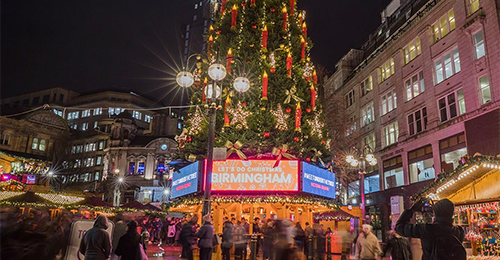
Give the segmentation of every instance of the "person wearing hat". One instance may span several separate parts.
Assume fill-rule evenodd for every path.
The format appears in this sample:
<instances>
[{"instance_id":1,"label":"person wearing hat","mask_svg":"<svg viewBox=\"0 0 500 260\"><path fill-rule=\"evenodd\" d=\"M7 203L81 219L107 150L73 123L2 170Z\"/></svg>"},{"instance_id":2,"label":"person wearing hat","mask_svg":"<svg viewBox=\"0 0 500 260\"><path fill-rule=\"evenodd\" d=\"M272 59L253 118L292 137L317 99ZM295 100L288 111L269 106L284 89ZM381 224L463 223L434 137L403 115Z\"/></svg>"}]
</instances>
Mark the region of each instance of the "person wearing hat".
<instances>
[{"instance_id":1,"label":"person wearing hat","mask_svg":"<svg viewBox=\"0 0 500 260\"><path fill-rule=\"evenodd\" d=\"M397 222L394 230L400 235L404 237L421 239L423 253L422 260L429 260L431 257L435 240L443 234L453 234L462 243L466 235L462 227L453 225L454 204L449 199L442 199L435 203L432 207L434 214L434 219L432 224L409 224L414 212L421 211L423 206L426 201L424 200L417 201L411 208L404 211Z\"/></svg>"},{"instance_id":2,"label":"person wearing hat","mask_svg":"<svg viewBox=\"0 0 500 260\"><path fill-rule=\"evenodd\" d=\"M138 223L134 220L127 223L127 231L124 235L120 237L117 248L116 247L115 254L121 256L120 260L136 260L138 255L146 252L146 246L142 237L137 231ZM140 246L143 248L142 252L137 250L142 250L138 247Z\"/></svg>"},{"instance_id":3,"label":"person wearing hat","mask_svg":"<svg viewBox=\"0 0 500 260\"><path fill-rule=\"evenodd\" d=\"M79 252L85 256L84 260L104 260L109 258L111 253L111 241L110 236L106 230L108 228L109 224L107 217L103 215L99 215L95 220L93 228L87 231L83 237L80 244Z\"/></svg>"},{"instance_id":4,"label":"person wearing hat","mask_svg":"<svg viewBox=\"0 0 500 260\"><path fill-rule=\"evenodd\" d=\"M356 243L356 255L355 259L360 260L373 260L378 259L378 257L382 255L382 251L380 247L378 239L372 232L373 226L366 224L362 224L362 232L359 236Z\"/></svg>"}]
</instances>

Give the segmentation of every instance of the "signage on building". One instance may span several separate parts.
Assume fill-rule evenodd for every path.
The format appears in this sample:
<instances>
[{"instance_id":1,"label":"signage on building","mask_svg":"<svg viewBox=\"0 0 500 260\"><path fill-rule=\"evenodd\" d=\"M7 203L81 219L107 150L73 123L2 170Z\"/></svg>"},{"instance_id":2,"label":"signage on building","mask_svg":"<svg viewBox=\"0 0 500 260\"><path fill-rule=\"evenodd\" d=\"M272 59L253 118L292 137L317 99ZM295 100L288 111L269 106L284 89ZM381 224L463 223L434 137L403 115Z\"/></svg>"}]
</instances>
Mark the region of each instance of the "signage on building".
<instances>
[{"instance_id":1,"label":"signage on building","mask_svg":"<svg viewBox=\"0 0 500 260\"><path fill-rule=\"evenodd\" d=\"M86 257L78 251L82 239L85 233L92 228L94 224L94 220L79 220L72 223L70 233L69 244L66 251L65 260L82 260ZM109 225L106 231L109 235L112 240L113 229L114 231L114 223L109 220Z\"/></svg>"},{"instance_id":2,"label":"signage on building","mask_svg":"<svg viewBox=\"0 0 500 260\"><path fill-rule=\"evenodd\" d=\"M224 161L213 161L212 180L211 187L212 191L241 191L245 192L264 191L298 191L299 166L297 160L280 160L278 167L273 167L276 160L228 160Z\"/></svg>"},{"instance_id":3,"label":"signage on building","mask_svg":"<svg viewBox=\"0 0 500 260\"><path fill-rule=\"evenodd\" d=\"M179 172L174 172L172 182L171 199L175 198L189 194L194 193L198 191L198 178L199 162L195 162L185 167L180 169Z\"/></svg>"},{"instance_id":4,"label":"signage on building","mask_svg":"<svg viewBox=\"0 0 500 260\"><path fill-rule=\"evenodd\" d=\"M316 166L306 163L302 162L302 191L308 193L321 196L326 197L333 199L335 198L335 175L334 173Z\"/></svg>"}]
</instances>

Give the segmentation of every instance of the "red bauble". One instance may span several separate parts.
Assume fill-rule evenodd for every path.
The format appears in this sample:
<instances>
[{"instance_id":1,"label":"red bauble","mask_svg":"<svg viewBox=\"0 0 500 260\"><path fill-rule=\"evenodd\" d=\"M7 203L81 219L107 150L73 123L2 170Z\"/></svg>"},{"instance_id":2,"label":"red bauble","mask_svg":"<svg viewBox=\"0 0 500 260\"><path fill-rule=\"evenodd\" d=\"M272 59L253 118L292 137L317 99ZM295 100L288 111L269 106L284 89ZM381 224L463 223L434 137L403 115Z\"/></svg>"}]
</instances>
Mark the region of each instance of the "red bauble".
<instances>
[{"instance_id":1,"label":"red bauble","mask_svg":"<svg viewBox=\"0 0 500 260\"><path fill-rule=\"evenodd\" d=\"M244 102L240 104L242 104L242 106L247 106L247 104L248 103Z\"/></svg>"},{"instance_id":2,"label":"red bauble","mask_svg":"<svg viewBox=\"0 0 500 260\"><path fill-rule=\"evenodd\" d=\"M287 113L291 113L291 108L286 108L285 111Z\"/></svg>"},{"instance_id":3,"label":"red bauble","mask_svg":"<svg viewBox=\"0 0 500 260\"><path fill-rule=\"evenodd\" d=\"M326 141L324 140L320 141L323 143L321 144L326 144Z\"/></svg>"},{"instance_id":4,"label":"red bauble","mask_svg":"<svg viewBox=\"0 0 500 260\"><path fill-rule=\"evenodd\" d=\"M245 7L246 5L247 4L243 2L242 4L241 2L242 7Z\"/></svg>"},{"instance_id":5,"label":"red bauble","mask_svg":"<svg viewBox=\"0 0 500 260\"><path fill-rule=\"evenodd\" d=\"M270 137L270 133L268 132L266 132L262 135L266 138L269 138Z\"/></svg>"},{"instance_id":6,"label":"red bauble","mask_svg":"<svg viewBox=\"0 0 500 260\"><path fill-rule=\"evenodd\" d=\"M311 158L306 158L306 162L310 162L311 160Z\"/></svg>"},{"instance_id":7,"label":"red bauble","mask_svg":"<svg viewBox=\"0 0 500 260\"><path fill-rule=\"evenodd\" d=\"M308 76L305 77L306 81L310 81L310 77Z\"/></svg>"},{"instance_id":8,"label":"red bauble","mask_svg":"<svg viewBox=\"0 0 500 260\"><path fill-rule=\"evenodd\" d=\"M217 33L220 34L223 32L220 30L218 30Z\"/></svg>"},{"instance_id":9,"label":"red bauble","mask_svg":"<svg viewBox=\"0 0 500 260\"><path fill-rule=\"evenodd\" d=\"M192 140L193 139L189 136L187 136L186 139L187 142L191 142Z\"/></svg>"},{"instance_id":10,"label":"red bauble","mask_svg":"<svg viewBox=\"0 0 500 260\"><path fill-rule=\"evenodd\" d=\"M300 141L299 137L294 137L294 141L299 142Z\"/></svg>"},{"instance_id":11,"label":"red bauble","mask_svg":"<svg viewBox=\"0 0 500 260\"><path fill-rule=\"evenodd\" d=\"M307 107L309 108L306 108L306 112L309 113L311 112L311 108Z\"/></svg>"},{"instance_id":12,"label":"red bauble","mask_svg":"<svg viewBox=\"0 0 500 260\"><path fill-rule=\"evenodd\" d=\"M273 8L270 9L271 12L275 12L275 9Z\"/></svg>"},{"instance_id":13,"label":"red bauble","mask_svg":"<svg viewBox=\"0 0 500 260\"><path fill-rule=\"evenodd\" d=\"M273 73L277 72L276 71L276 68L272 67L271 69L270 67L270 72Z\"/></svg>"},{"instance_id":14,"label":"red bauble","mask_svg":"<svg viewBox=\"0 0 500 260\"><path fill-rule=\"evenodd\" d=\"M257 29L257 26L256 25L252 25L252 29Z\"/></svg>"}]
</instances>

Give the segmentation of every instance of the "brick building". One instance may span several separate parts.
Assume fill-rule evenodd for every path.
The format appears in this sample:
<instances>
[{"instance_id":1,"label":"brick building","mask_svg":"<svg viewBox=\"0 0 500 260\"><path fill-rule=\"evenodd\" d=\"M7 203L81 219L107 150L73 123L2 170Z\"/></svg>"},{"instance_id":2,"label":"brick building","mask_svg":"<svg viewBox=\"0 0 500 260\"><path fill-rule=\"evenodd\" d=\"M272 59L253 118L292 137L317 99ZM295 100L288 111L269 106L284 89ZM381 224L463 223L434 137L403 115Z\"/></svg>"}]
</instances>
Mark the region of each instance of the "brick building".
<instances>
[{"instance_id":1,"label":"brick building","mask_svg":"<svg viewBox=\"0 0 500 260\"><path fill-rule=\"evenodd\" d=\"M371 146L378 161L377 167L368 170L365 176L366 210L381 240L399 215L391 211L391 196L394 202L403 201L406 206L410 204L409 197L434 180L439 172L448 171L456 167L462 156L479 152L486 155L500 154L500 2L496 0L393 0L382 14L383 22L361 49L353 49L336 64L336 72L325 82L325 100L344 100L344 106L340 109L336 108L334 102L325 103L326 120L336 114L345 113L345 118L350 118L345 136L353 135L358 147ZM359 204L359 180L345 187L345 203ZM332 128L335 123L330 120L328 124Z\"/></svg>"}]
</instances>

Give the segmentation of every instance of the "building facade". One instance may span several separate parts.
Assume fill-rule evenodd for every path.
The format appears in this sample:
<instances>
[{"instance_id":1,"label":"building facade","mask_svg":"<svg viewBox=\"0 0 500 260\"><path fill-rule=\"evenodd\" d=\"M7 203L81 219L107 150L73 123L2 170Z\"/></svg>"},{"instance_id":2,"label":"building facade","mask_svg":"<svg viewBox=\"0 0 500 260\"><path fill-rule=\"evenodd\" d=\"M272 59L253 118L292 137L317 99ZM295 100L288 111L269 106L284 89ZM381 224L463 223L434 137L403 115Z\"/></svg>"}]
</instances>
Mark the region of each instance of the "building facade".
<instances>
[{"instance_id":1,"label":"building facade","mask_svg":"<svg viewBox=\"0 0 500 260\"><path fill-rule=\"evenodd\" d=\"M334 75L327 79L325 86L325 100L343 100L343 107L339 110L331 102L324 105L329 119L336 113L344 113L349 120L345 136L353 135L358 146L368 146L374 151L379 165L365 174L364 189L366 196L366 212L375 227L379 229L379 238L385 238L386 232L391 229L403 203L409 207L411 196L435 179L440 172L448 171L456 167L463 156L478 153L496 155L500 153L500 25L499 2L495 0L420 0L412 1L394 0L382 14L385 21L359 50L353 49L338 62ZM359 203L359 180L346 187L346 203ZM336 122L329 121L330 128Z\"/></svg>"}]
</instances>

